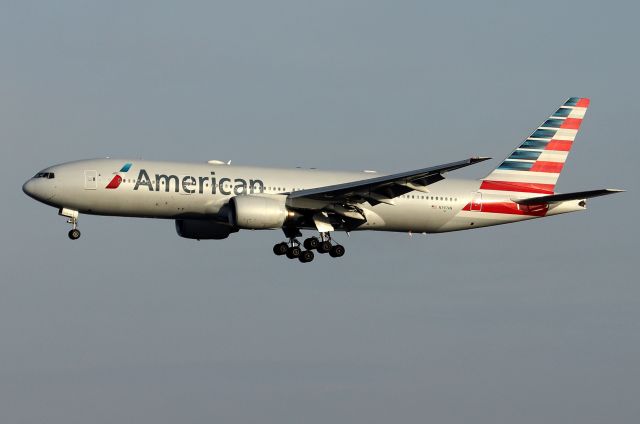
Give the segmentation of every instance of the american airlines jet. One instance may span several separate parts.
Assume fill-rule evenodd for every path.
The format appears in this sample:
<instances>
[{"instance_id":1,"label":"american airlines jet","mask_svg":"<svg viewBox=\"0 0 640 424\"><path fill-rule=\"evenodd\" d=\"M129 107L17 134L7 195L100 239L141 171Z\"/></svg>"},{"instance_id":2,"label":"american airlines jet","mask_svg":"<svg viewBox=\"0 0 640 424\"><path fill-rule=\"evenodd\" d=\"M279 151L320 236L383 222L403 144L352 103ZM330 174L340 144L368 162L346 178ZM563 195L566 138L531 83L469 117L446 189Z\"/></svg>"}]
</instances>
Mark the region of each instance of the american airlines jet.
<instances>
[{"instance_id":1,"label":"american airlines jet","mask_svg":"<svg viewBox=\"0 0 640 424\"><path fill-rule=\"evenodd\" d=\"M68 234L73 241L79 238L78 214L173 219L179 236L192 239L223 239L240 230L282 229L287 240L274 244L273 253L305 263L314 260L314 251L336 257L344 256L345 248L332 240L331 232L366 230L423 233L437 233L472 229L585 210L587 198L615 193L623 190L604 189L557 194L555 186L589 104L589 99L571 97L486 177L476 180L444 178L446 173L489 159L485 157L475 157L451 163L387 175L379 175L373 172L338 172L309 169L281 169L241 166L213 160L205 163L192 163L106 159L81 160L52 166L40 171L23 185L23 191L34 199L58 209L73 227ZM313 230L319 233L300 242L301 230Z\"/></svg>"}]
</instances>

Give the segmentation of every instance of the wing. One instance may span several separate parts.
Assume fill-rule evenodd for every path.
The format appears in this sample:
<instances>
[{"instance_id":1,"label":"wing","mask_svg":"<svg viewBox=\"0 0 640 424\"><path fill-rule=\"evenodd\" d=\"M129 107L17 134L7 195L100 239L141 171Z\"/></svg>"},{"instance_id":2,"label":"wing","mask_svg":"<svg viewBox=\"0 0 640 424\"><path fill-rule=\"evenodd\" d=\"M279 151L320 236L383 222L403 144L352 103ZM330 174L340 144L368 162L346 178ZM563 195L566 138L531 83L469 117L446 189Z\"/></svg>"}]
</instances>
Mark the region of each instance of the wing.
<instances>
[{"instance_id":1,"label":"wing","mask_svg":"<svg viewBox=\"0 0 640 424\"><path fill-rule=\"evenodd\" d=\"M345 203L362 203L366 201L373 205L381 203L394 204L394 198L415 190L428 193L427 186L443 179L443 173L461 168L490 159L486 157L475 157L461 161L425 168L388 175L334 185L305 190L296 191L289 194L289 204L295 205L296 201L305 199Z\"/></svg>"}]
</instances>

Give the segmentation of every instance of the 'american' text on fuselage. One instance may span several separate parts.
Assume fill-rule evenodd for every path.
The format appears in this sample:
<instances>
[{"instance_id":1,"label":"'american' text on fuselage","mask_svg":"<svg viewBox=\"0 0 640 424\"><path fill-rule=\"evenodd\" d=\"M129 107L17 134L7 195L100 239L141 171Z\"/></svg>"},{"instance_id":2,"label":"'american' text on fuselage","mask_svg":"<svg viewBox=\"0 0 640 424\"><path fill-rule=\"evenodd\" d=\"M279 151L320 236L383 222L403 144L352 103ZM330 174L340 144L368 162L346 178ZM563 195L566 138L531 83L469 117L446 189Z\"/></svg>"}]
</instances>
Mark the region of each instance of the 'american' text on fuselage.
<instances>
[{"instance_id":1,"label":"'american' text on fuselage","mask_svg":"<svg viewBox=\"0 0 640 424\"><path fill-rule=\"evenodd\" d=\"M264 181L257 179L253 179L247 180L240 178L233 179L225 177L217 179L213 170L210 176L196 176L187 175L180 178L176 175L170 174L155 174L155 189L151 179L145 169L140 169L138 176L135 183L134 190L138 190L141 186L145 187L150 191L161 191L170 192L173 185L173 191L178 192L182 191L189 194L198 193L203 195L205 187L211 186L211 194L232 195L264 193Z\"/></svg>"}]
</instances>

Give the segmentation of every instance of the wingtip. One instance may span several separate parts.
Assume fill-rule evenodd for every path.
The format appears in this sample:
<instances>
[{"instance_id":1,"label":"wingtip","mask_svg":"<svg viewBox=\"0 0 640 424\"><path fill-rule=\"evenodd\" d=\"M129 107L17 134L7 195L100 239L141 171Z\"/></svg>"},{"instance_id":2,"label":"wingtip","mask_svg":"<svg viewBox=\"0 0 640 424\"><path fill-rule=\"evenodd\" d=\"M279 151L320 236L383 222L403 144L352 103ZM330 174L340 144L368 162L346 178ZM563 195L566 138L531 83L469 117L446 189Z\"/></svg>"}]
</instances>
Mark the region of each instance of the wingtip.
<instances>
[{"instance_id":1,"label":"wingtip","mask_svg":"<svg viewBox=\"0 0 640 424\"><path fill-rule=\"evenodd\" d=\"M622 189L606 189L606 191L613 193L617 193L626 192L626 190Z\"/></svg>"},{"instance_id":2,"label":"wingtip","mask_svg":"<svg viewBox=\"0 0 640 424\"><path fill-rule=\"evenodd\" d=\"M471 163L475 163L484 161L492 159L491 157L477 156L470 158Z\"/></svg>"}]
</instances>

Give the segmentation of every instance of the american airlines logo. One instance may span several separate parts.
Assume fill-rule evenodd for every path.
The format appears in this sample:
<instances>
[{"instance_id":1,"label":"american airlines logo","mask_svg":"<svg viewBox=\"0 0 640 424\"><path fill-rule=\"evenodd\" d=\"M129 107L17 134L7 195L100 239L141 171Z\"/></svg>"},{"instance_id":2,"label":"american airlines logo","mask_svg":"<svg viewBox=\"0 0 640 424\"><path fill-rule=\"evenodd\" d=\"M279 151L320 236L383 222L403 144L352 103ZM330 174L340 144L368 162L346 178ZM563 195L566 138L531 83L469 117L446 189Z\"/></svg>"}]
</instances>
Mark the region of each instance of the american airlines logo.
<instances>
[{"instance_id":1,"label":"american airlines logo","mask_svg":"<svg viewBox=\"0 0 640 424\"><path fill-rule=\"evenodd\" d=\"M144 169L140 169L133 190L136 191L143 189L153 192L171 192L191 194L197 193L202 194L206 192L211 194L234 195L246 194L263 193L265 188L263 180L258 179L229 178L225 177L218 178L213 170L209 176L201 176L165 174L154 174L154 178L151 178L148 172ZM124 174L130 170L132 163L126 163L111 180L106 187L108 189L117 189L123 181L123 177L119 174Z\"/></svg>"},{"instance_id":2,"label":"american airlines logo","mask_svg":"<svg viewBox=\"0 0 640 424\"><path fill-rule=\"evenodd\" d=\"M132 165L132 163L125 163L118 173L113 178L108 184L106 187L108 189L115 189L119 187L122 182L122 178L119 174L128 172Z\"/></svg>"}]
</instances>

